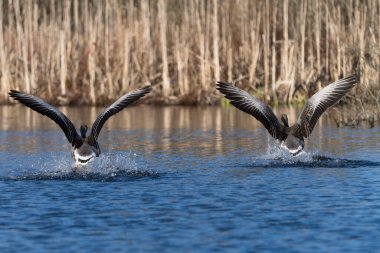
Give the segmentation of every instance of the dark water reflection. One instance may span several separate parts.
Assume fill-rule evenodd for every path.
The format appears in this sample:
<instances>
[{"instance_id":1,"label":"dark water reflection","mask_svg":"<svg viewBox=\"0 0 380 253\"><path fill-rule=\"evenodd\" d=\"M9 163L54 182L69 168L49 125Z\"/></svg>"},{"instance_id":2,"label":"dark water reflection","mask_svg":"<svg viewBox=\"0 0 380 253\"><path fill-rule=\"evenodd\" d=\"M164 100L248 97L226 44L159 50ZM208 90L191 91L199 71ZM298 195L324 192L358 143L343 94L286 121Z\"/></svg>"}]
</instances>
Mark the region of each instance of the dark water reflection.
<instances>
[{"instance_id":1,"label":"dark water reflection","mask_svg":"<svg viewBox=\"0 0 380 253\"><path fill-rule=\"evenodd\" d=\"M379 150L380 128L336 128L334 121L328 117L321 118L306 145L306 153L296 158L290 158L276 147L275 143L266 131L256 120L232 108L204 107L156 107L142 106L129 108L108 121L99 138L103 154L90 167L78 173L73 173L71 169L70 147L60 129L50 120L20 106L1 106L0 114L0 252L28 251L43 252L103 251L172 252L228 251L237 252L272 251L287 252L376 252L379 246L380 226L380 163ZM81 108L61 108L78 127L83 122L90 125L103 108L85 107ZM291 122L295 122L299 110L280 108L275 113L287 113Z\"/></svg>"}]
</instances>

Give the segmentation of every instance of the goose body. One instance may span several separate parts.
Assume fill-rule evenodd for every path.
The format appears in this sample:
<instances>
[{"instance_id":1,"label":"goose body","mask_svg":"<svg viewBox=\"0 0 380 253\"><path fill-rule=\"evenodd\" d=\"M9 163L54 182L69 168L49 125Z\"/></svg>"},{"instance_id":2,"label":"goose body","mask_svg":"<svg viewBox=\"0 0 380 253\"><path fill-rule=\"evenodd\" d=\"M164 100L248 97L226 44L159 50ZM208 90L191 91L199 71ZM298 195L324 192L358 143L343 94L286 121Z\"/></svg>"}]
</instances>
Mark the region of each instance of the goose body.
<instances>
[{"instance_id":1,"label":"goose body","mask_svg":"<svg viewBox=\"0 0 380 253\"><path fill-rule=\"evenodd\" d=\"M307 138L311 133L321 115L330 107L337 103L344 95L354 87L357 82L355 74L346 78L341 79L325 87L311 97L304 106L302 111L295 124L289 127L288 119L286 114L281 115L281 121L276 117L271 107L257 98L242 90L230 84L221 82L217 82L217 89L238 109L251 115L261 122L271 135L271 136L279 141L281 147L287 150L293 155L297 155L303 150L305 145L304 138Z\"/></svg>"},{"instance_id":2,"label":"goose body","mask_svg":"<svg viewBox=\"0 0 380 253\"><path fill-rule=\"evenodd\" d=\"M99 156L101 152L97 139L104 124L110 117L119 112L132 103L144 96L151 91L151 86L147 86L135 90L122 96L97 117L91 128L91 132L87 136L88 125L81 125L80 130L80 134L78 134L74 125L66 115L65 115L56 108L39 98L29 94L14 90L9 91L9 96L35 111L48 117L60 126L70 144L72 145L72 157L76 165L85 165L92 161L94 158Z\"/></svg>"}]
</instances>

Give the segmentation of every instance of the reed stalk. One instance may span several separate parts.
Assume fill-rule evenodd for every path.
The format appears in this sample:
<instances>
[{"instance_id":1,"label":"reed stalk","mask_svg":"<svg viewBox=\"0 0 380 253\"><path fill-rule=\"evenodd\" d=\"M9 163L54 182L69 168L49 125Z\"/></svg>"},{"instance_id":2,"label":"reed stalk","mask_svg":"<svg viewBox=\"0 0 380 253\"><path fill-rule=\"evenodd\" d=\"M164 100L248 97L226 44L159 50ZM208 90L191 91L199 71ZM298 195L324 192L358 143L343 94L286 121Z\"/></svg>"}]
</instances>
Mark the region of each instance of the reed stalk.
<instances>
[{"instance_id":1,"label":"reed stalk","mask_svg":"<svg viewBox=\"0 0 380 253\"><path fill-rule=\"evenodd\" d=\"M215 80L220 80L220 74L219 55L219 32L218 13L218 0L214 0L213 3L213 49L214 69L214 76Z\"/></svg>"},{"instance_id":2,"label":"reed stalk","mask_svg":"<svg viewBox=\"0 0 380 253\"><path fill-rule=\"evenodd\" d=\"M276 5L278 3L276 2L274 7L272 21L272 26L273 24L272 31L272 52L271 50L272 58L272 67L271 65L272 73L272 94L275 105L277 103L276 84L276 28L277 22L276 23L277 7Z\"/></svg>"},{"instance_id":3,"label":"reed stalk","mask_svg":"<svg viewBox=\"0 0 380 253\"><path fill-rule=\"evenodd\" d=\"M162 88L162 92L164 97L168 97L170 94L171 87L170 86L170 82L168 65L167 46L167 22L166 5L164 4L164 0L159 0L158 7L159 16L160 30L161 54L162 52L162 77L163 81Z\"/></svg>"},{"instance_id":4,"label":"reed stalk","mask_svg":"<svg viewBox=\"0 0 380 253\"><path fill-rule=\"evenodd\" d=\"M0 95L0 99L5 100L7 99L5 95L10 88L9 78L9 74L7 62L7 56L6 54L7 50L6 46L4 42L3 21L4 20L3 11L3 3L4 2L0 1L0 56L1 76L1 84Z\"/></svg>"}]
</instances>

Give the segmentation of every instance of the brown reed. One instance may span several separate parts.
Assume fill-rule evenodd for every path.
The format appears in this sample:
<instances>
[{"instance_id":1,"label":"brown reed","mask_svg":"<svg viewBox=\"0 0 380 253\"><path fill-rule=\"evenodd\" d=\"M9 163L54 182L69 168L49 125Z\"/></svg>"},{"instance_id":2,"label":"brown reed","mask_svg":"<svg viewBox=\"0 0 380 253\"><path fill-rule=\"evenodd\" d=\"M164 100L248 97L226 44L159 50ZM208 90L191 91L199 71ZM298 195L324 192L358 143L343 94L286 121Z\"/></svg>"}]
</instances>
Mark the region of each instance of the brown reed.
<instances>
[{"instance_id":1,"label":"brown reed","mask_svg":"<svg viewBox=\"0 0 380 253\"><path fill-rule=\"evenodd\" d=\"M120 0L98 1L82 0L50 1L28 0L1 0L0 8L0 103L9 102L7 94L8 89L17 89L35 94L53 103L60 104L102 104L118 97L123 93L146 84L154 84L154 93L147 98L152 102L168 103L207 104L214 103L222 97L215 91L215 82L219 80L232 82L271 103L282 103L303 102L305 98L331 81L353 73L360 74L360 84L353 96L360 97L367 101L379 101L380 75L380 1L376 0L233 0L206 1L200 0Z\"/></svg>"}]
</instances>

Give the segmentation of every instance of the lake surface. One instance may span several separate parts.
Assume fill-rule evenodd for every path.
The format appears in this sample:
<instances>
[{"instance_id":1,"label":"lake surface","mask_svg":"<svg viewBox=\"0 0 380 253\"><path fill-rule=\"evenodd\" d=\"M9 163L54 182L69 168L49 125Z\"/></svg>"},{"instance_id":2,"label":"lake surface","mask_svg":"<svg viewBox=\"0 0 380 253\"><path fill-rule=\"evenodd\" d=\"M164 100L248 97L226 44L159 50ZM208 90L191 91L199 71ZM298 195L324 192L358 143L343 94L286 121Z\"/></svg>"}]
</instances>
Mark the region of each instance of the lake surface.
<instances>
[{"instance_id":1,"label":"lake surface","mask_svg":"<svg viewBox=\"0 0 380 253\"><path fill-rule=\"evenodd\" d=\"M141 106L128 108L109 120L99 136L101 156L80 173L72 173L71 148L58 126L48 119L22 106L0 106L0 252L239 252L378 252L380 245L380 127L337 128L333 120L325 115L318 123L310 137L306 141L306 153L294 158L279 150L267 131L253 118L231 107L157 107ZM78 126L82 123L91 124L103 108L82 107L78 108L60 108ZM298 111L282 108L276 113L288 112L290 122L295 122Z\"/></svg>"}]
</instances>

